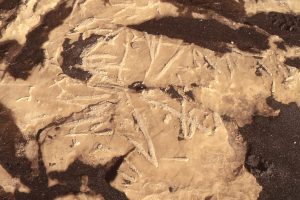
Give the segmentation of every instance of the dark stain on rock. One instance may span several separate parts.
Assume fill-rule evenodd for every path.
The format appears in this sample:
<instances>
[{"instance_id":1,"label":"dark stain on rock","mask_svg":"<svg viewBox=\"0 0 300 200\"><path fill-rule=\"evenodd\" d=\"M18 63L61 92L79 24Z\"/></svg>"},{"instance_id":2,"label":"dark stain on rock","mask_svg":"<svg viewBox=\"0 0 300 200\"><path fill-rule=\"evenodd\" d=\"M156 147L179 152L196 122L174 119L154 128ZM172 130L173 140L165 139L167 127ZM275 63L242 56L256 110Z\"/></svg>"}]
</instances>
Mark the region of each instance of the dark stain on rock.
<instances>
[{"instance_id":1,"label":"dark stain on rock","mask_svg":"<svg viewBox=\"0 0 300 200\"><path fill-rule=\"evenodd\" d=\"M9 110L0 103L0 165L10 174L14 177L21 177L21 181L28 182L26 175L30 175L32 172L30 167L31 163L27 159L23 157L17 157L16 155L18 150L16 146L23 146L26 144L26 140L23 137L18 128L15 124L10 110Z\"/></svg>"},{"instance_id":2,"label":"dark stain on rock","mask_svg":"<svg viewBox=\"0 0 300 200\"><path fill-rule=\"evenodd\" d=\"M208 195L210 196L206 196L204 200L212 200L213 196L214 195Z\"/></svg>"},{"instance_id":3,"label":"dark stain on rock","mask_svg":"<svg viewBox=\"0 0 300 200\"><path fill-rule=\"evenodd\" d=\"M140 92L147 89L147 86L146 85L141 82L143 81L138 81L134 82L132 84L128 85L128 88L132 90L135 90L136 92Z\"/></svg>"},{"instance_id":4,"label":"dark stain on rock","mask_svg":"<svg viewBox=\"0 0 300 200\"><path fill-rule=\"evenodd\" d=\"M279 42L275 42L275 43L279 49L286 51L287 51L286 47L283 41Z\"/></svg>"},{"instance_id":5,"label":"dark stain on rock","mask_svg":"<svg viewBox=\"0 0 300 200\"><path fill-rule=\"evenodd\" d=\"M255 72L256 76L262 76L263 74L263 72L267 72L266 68L264 66L258 62L257 63L257 67Z\"/></svg>"},{"instance_id":6,"label":"dark stain on rock","mask_svg":"<svg viewBox=\"0 0 300 200\"><path fill-rule=\"evenodd\" d=\"M186 91L185 94L187 96L193 101L195 101L195 98L192 90L188 90L190 91Z\"/></svg>"},{"instance_id":7,"label":"dark stain on rock","mask_svg":"<svg viewBox=\"0 0 300 200\"><path fill-rule=\"evenodd\" d=\"M184 138L184 137L180 135L177 137L177 139L179 142L185 139Z\"/></svg>"},{"instance_id":8,"label":"dark stain on rock","mask_svg":"<svg viewBox=\"0 0 300 200\"><path fill-rule=\"evenodd\" d=\"M61 66L63 73L72 78L77 79L82 81L86 81L90 79L93 75L91 73L82 69L77 66L82 65L82 58L80 57L84 49L97 42L98 38L102 37L103 36L93 34L87 38L83 40L82 34L80 34L78 41L71 43L70 44L70 39L66 38L63 44L63 50L61 54L62 58L63 58L63 62Z\"/></svg>"},{"instance_id":9,"label":"dark stain on rock","mask_svg":"<svg viewBox=\"0 0 300 200\"><path fill-rule=\"evenodd\" d=\"M262 59L264 58L260 56L253 55L253 58L261 60Z\"/></svg>"},{"instance_id":10,"label":"dark stain on rock","mask_svg":"<svg viewBox=\"0 0 300 200\"><path fill-rule=\"evenodd\" d=\"M118 170L123 162L124 160L124 156L120 156L120 157L113 158L112 163L110 163L110 165L109 169L106 174L105 176L105 180L110 183L110 182L114 181L117 176L118 172Z\"/></svg>"},{"instance_id":11,"label":"dark stain on rock","mask_svg":"<svg viewBox=\"0 0 300 200\"><path fill-rule=\"evenodd\" d=\"M173 99L175 99L179 101L182 101L183 99L182 95L180 95L176 89L175 90L174 86L170 85L166 88L161 88L161 90L167 94Z\"/></svg>"},{"instance_id":12,"label":"dark stain on rock","mask_svg":"<svg viewBox=\"0 0 300 200\"><path fill-rule=\"evenodd\" d=\"M114 181L117 176L118 172L118 171L124 160L134 149L130 149L125 155L117 156L119 157L114 157L111 161L107 163L104 167L106 170L105 175L105 179L107 183L110 183Z\"/></svg>"},{"instance_id":13,"label":"dark stain on rock","mask_svg":"<svg viewBox=\"0 0 300 200\"><path fill-rule=\"evenodd\" d=\"M230 115L223 114L225 115L221 115L221 117L224 121L229 122L233 120L232 117L228 116Z\"/></svg>"},{"instance_id":14,"label":"dark stain on rock","mask_svg":"<svg viewBox=\"0 0 300 200\"><path fill-rule=\"evenodd\" d=\"M8 61L10 60L13 55L17 50L17 49L21 47L19 43L15 40L5 40L7 41L0 42L0 61L3 61L4 59Z\"/></svg>"},{"instance_id":15,"label":"dark stain on rock","mask_svg":"<svg viewBox=\"0 0 300 200\"><path fill-rule=\"evenodd\" d=\"M244 7L244 2L243 0L239 0L238 2L234 0L218 0L220 1L212 0L160 0L164 2L169 2L173 4L178 8L178 12L182 14L182 15L191 16L192 12L204 13L208 10L210 10L234 21L240 21L244 17L246 13Z\"/></svg>"},{"instance_id":16,"label":"dark stain on rock","mask_svg":"<svg viewBox=\"0 0 300 200\"><path fill-rule=\"evenodd\" d=\"M272 35L276 35L280 37L284 40L287 45L292 46L300 46L300 16L292 14L287 14L276 12L271 12L267 13L259 13L253 16L246 19L246 22L252 25L255 25Z\"/></svg>"},{"instance_id":17,"label":"dark stain on rock","mask_svg":"<svg viewBox=\"0 0 300 200\"><path fill-rule=\"evenodd\" d=\"M66 171L56 172L58 171L51 172L47 174L45 165L42 157L41 146L39 139L41 132L37 133L36 141L38 144L38 165L37 169L32 169L31 160L30 162L18 147L21 147L25 145L27 141L23 137L19 129L15 124L11 111L0 103L0 164L12 177L20 179L21 183L28 187L31 191L28 193L20 192L17 188L14 193L6 193L0 186L0 199L35 200L39 199L42 200L53 200L62 196L73 194L86 193L80 190L81 184L82 176L88 176L88 186L90 190L89 194L95 195L100 194L106 199L115 200L127 200L128 198L121 192L112 187L105 179L107 169L103 166L99 165L95 167L86 164L77 159L70 165ZM48 178L55 179L59 182L52 186L48 186Z\"/></svg>"},{"instance_id":18,"label":"dark stain on rock","mask_svg":"<svg viewBox=\"0 0 300 200\"><path fill-rule=\"evenodd\" d=\"M179 142L185 140L182 127L182 124L180 123L179 133L178 134L177 139Z\"/></svg>"},{"instance_id":19,"label":"dark stain on rock","mask_svg":"<svg viewBox=\"0 0 300 200\"><path fill-rule=\"evenodd\" d=\"M49 33L54 29L63 23L64 19L66 19L70 14L72 10L72 6L67 6L67 2L64 2L59 4L56 8L50 11L42 17L41 23L35 28L27 34L26 39L26 43L20 51L12 60L8 66L6 70L9 74L15 78L19 78L25 80L27 79L30 74L30 72L36 65L43 64L45 57L44 51L42 46L48 39Z\"/></svg>"},{"instance_id":20,"label":"dark stain on rock","mask_svg":"<svg viewBox=\"0 0 300 200\"><path fill-rule=\"evenodd\" d=\"M298 69L300 69L300 57L289 57L291 58L287 58L284 63L287 65L294 67Z\"/></svg>"},{"instance_id":21,"label":"dark stain on rock","mask_svg":"<svg viewBox=\"0 0 300 200\"><path fill-rule=\"evenodd\" d=\"M271 35L276 35L282 38L285 42L277 42L278 48L286 51L286 46L300 46L300 16L292 13L266 12L262 12L249 17L246 14L243 0L236 1L232 0L217 1L215 0L162 0L160 1L172 3L177 7L180 14L180 17L175 18L169 17L145 22L139 25L134 25L128 26L134 29L156 35L165 35L172 38L182 39L186 42L195 44L221 53L225 53L230 51L228 45L232 42L241 50L251 52L256 52L268 49L268 36L261 32L265 31L266 32ZM194 12L204 14L208 14L209 9L230 20L244 24L244 26L236 30L233 29L226 25L211 19L203 19L201 20L193 19L192 14ZM254 27L258 27L264 31L261 31ZM208 41L204 41L207 37Z\"/></svg>"},{"instance_id":22,"label":"dark stain on rock","mask_svg":"<svg viewBox=\"0 0 300 200\"><path fill-rule=\"evenodd\" d=\"M257 67L255 73L256 76L262 76L262 72L260 67Z\"/></svg>"},{"instance_id":23,"label":"dark stain on rock","mask_svg":"<svg viewBox=\"0 0 300 200\"><path fill-rule=\"evenodd\" d=\"M21 0L4 0L0 1L0 18L1 22L0 26L0 37L2 36L1 33L1 31L7 28L8 24L12 22L17 16L17 12L21 3Z\"/></svg>"},{"instance_id":24,"label":"dark stain on rock","mask_svg":"<svg viewBox=\"0 0 300 200\"><path fill-rule=\"evenodd\" d=\"M197 19L185 17L166 17L158 19L153 19L137 25L129 25L130 28L140 31L144 31L150 34L159 35L163 35L167 36L171 38L181 39L185 42L195 44L219 53L224 53L231 52L231 46L235 46L241 50L246 52L257 53L261 51L269 48L268 40L268 36L258 32L252 27L242 27L236 30L233 29L226 25L221 23L216 20L212 19Z\"/></svg>"},{"instance_id":25,"label":"dark stain on rock","mask_svg":"<svg viewBox=\"0 0 300 200\"><path fill-rule=\"evenodd\" d=\"M196 83L191 83L191 87L196 88L200 86Z\"/></svg>"},{"instance_id":26,"label":"dark stain on rock","mask_svg":"<svg viewBox=\"0 0 300 200\"><path fill-rule=\"evenodd\" d=\"M132 181L131 181L127 179L123 179L123 182L121 182L125 185L129 185L132 184Z\"/></svg>"},{"instance_id":27,"label":"dark stain on rock","mask_svg":"<svg viewBox=\"0 0 300 200\"><path fill-rule=\"evenodd\" d=\"M287 105L279 103L272 98L274 97L269 97L267 100L268 105L274 109L280 111L279 115L274 117L254 116L252 123L238 129L239 131L247 143L248 150L245 161L245 166L256 178L258 182L263 188L259 196L258 200L268 200L272 199L281 200L293 200L300 199L300 195L299 191L300 185L300 133L300 110L296 103L291 103Z\"/></svg>"},{"instance_id":28,"label":"dark stain on rock","mask_svg":"<svg viewBox=\"0 0 300 200\"><path fill-rule=\"evenodd\" d=\"M208 60L208 59L204 57L205 58L203 58L205 62L207 65L207 69L214 70L215 68Z\"/></svg>"},{"instance_id":29,"label":"dark stain on rock","mask_svg":"<svg viewBox=\"0 0 300 200\"><path fill-rule=\"evenodd\" d=\"M0 10L5 11L12 10L16 8L20 5L21 1L22 0L2 0L0 3Z\"/></svg>"},{"instance_id":30,"label":"dark stain on rock","mask_svg":"<svg viewBox=\"0 0 300 200\"><path fill-rule=\"evenodd\" d=\"M132 114L132 117L134 124L138 124L136 117Z\"/></svg>"},{"instance_id":31,"label":"dark stain on rock","mask_svg":"<svg viewBox=\"0 0 300 200\"><path fill-rule=\"evenodd\" d=\"M175 186L169 186L168 189L170 193L173 193L177 191L179 189Z\"/></svg>"},{"instance_id":32,"label":"dark stain on rock","mask_svg":"<svg viewBox=\"0 0 300 200\"><path fill-rule=\"evenodd\" d=\"M49 175L50 178L58 180L60 184L59 185L63 190L68 191L66 194L76 194L80 193L81 179L84 175L88 177L88 183L87 185L92 192L90 194L101 194L105 199L112 200L125 200L129 199L121 192L110 186L105 180L105 171L103 166L99 165L95 167L88 165L84 163L79 160L75 160L68 168L65 172L50 172ZM54 187L56 186L51 186Z\"/></svg>"}]
</instances>

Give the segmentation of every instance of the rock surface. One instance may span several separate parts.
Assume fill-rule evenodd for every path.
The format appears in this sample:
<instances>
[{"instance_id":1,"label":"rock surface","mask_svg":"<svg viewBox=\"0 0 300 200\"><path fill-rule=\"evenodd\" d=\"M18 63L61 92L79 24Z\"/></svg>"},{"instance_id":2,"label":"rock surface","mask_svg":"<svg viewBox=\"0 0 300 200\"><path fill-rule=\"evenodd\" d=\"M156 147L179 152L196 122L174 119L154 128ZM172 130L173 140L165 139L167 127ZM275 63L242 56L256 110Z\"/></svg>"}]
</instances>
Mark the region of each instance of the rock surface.
<instances>
[{"instance_id":1,"label":"rock surface","mask_svg":"<svg viewBox=\"0 0 300 200\"><path fill-rule=\"evenodd\" d=\"M60 199L155 200L159 199L244 200L293 200L300 199L300 146L300 110L300 2L288 0L129 0L0 0L0 199L32 200L41 199L49 200Z\"/></svg>"}]
</instances>

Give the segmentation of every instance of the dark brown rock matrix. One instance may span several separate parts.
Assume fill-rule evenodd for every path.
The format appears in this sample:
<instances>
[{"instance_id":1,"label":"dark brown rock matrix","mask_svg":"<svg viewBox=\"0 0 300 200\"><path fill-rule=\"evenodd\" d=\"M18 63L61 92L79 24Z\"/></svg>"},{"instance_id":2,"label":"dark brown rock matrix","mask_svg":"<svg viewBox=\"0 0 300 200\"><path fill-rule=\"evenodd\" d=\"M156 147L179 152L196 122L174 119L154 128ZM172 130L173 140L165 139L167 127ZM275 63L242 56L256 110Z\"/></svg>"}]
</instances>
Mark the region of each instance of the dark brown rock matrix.
<instances>
[{"instance_id":1,"label":"dark brown rock matrix","mask_svg":"<svg viewBox=\"0 0 300 200\"><path fill-rule=\"evenodd\" d=\"M267 99L267 103L275 110L280 110L279 115L274 117L254 116L252 123L238 129L247 143L248 149L245 164L246 168L256 177L260 185L262 185L263 189L259 196L259 200L293 200L300 199L300 195L299 191L300 185L300 169L299 171L300 162L300 109L294 102L287 105L279 103L271 97Z\"/></svg>"},{"instance_id":2,"label":"dark brown rock matrix","mask_svg":"<svg viewBox=\"0 0 300 200\"><path fill-rule=\"evenodd\" d=\"M66 2L63 2L43 16L40 24L30 32L26 35L26 42L19 52L10 62L6 70L9 74L15 78L19 78L24 80L27 79L30 74L30 72L36 65L43 64L45 57L44 51L42 45L46 42L51 31L63 23L64 19L66 19L70 14L72 10L72 6L68 6Z\"/></svg>"},{"instance_id":3,"label":"dark brown rock matrix","mask_svg":"<svg viewBox=\"0 0 300 200\"><path fill-rule=\"evenodd\" d=\"M232 29L232 28L213 19L197 19L186 17L166 17L164 18L151 20L138 25L130 25L129 27L139 31L144 31L150 34L159 35L165 35L171 38L181 39L188 43L193 43L216 52L223 53L231 52L231 46L235 46L241 50L254 53L262 50L266 50L269 48L268 41L268 37L265 35L255 31L255 29L247 27L242 27L237 30Z\"/></svg>"},{"instance_id":4,"label":"dark brown rock matrix","mask_svg":"<svg viewBox=\"0 0 300 200\"><path fill-rule=\"evenodd\" d=\"M62 63L61 68L63 72L64 73L70 77L76 79L83 81L85 81L91 78L92 74L89 72L82 69L78 67L78 65L82 65L82 58L80 57L85 48L97 42L97 39L101 37L101 36L96 35L92 35L89 37L83 40L82 35L82 33L79 37L78 41L74 42L75 43L70 43L70 39L65 39L64 43L63 44L63 50L61 54L63 58L63 62Z\"/></svg>"}]
</instances>

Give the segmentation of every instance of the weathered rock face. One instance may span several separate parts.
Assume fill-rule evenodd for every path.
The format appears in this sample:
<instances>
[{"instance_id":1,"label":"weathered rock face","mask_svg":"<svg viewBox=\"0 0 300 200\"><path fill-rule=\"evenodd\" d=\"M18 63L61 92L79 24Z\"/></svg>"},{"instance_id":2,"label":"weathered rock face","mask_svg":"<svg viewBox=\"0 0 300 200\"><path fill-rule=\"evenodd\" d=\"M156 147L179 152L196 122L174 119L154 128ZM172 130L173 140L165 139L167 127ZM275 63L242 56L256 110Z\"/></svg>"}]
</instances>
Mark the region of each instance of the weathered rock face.
<instances>
[{"instance_id":1,"label":"weathered rock face","mask_svg":"<svg viewBox=\"0 0 300 200\"><path fill-rule=\"evenodd\" d=\"M1 33L0 52L0 197L6 199L134 199L190 199L221 200L234 199L239 200L300 199L298 190L300 186L299 157L299 133L300 75L299 71L300 43L300 6L293 1L215 0L176 1L166 0L109 0L68 0L16 1L0 0Z\"/></svg>"}]
</instances>

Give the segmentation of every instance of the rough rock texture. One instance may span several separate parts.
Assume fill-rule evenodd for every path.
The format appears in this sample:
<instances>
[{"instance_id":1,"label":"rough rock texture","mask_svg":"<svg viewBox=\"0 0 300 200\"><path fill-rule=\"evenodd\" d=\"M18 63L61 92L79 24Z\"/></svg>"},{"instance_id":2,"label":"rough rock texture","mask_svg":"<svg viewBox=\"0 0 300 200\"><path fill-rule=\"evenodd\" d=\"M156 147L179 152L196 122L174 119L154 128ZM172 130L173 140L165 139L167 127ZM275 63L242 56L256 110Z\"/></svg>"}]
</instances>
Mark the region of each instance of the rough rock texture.
<instances>
[{"instance_id":1,"label":"rough rock texture","mask_svg":"<svg viewBox=\"0 0 300 200\"><path fill-rule=\"evenodd\" d=\"M172 200L176 199L227 200L300 200L299 144L300 112L300 2L291 0L65 0L0 0L0 199L32 200L95 199Z\"/></svg>"}]
</instances>

